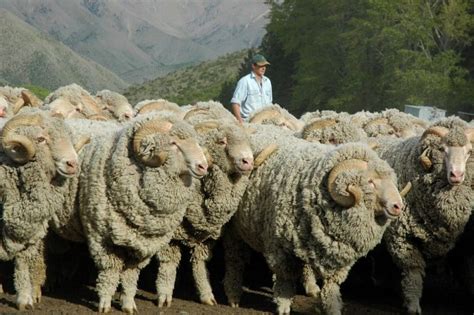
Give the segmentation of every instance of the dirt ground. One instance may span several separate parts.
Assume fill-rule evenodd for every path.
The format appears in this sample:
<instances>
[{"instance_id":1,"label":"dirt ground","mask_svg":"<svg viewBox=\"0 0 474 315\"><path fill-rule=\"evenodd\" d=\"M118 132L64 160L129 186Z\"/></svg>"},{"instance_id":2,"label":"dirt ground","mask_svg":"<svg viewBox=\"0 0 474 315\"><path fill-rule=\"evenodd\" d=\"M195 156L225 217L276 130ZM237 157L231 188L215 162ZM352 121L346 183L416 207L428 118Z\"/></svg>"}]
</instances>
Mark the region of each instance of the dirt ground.
<instances>
[{"instance_id":1,"label":"dirt ground","mask_svg":"<svg viewBox=\"0 0 474 315\"><path fill-rule=\"evenodd\" d=\"M178 273L172 306L168 308L157 308L154 285L156 274L156 265L154 261L141 272L136 301L139 314L176 314L180 315L203 314L219 315L242 314L272 314L275 308L272 301L271 286L271 277L262 258L253 257L250 271L245 274L244 291L239 308L232 308L226 305L226 300L221 282L223 274L222 255L216 254L210 264L211 280L219 306L206 306L198 303L189 266L185 257ZM6 279L4 285L6 293L0 295L0 314L28 313L33 314L91 314L97 311L98 299L94 290L95 270L92 261L69 254L60 258L61 264L50 264L52 269L47 273L64 274L63 270L76 270L72 276L58 280L53 289L46 289L42 301L31 312L19 312L15 306L15 296L11 279ZM348 278L341 288L344 305L344 314L351 315L373 314L379 315L403 314L399 292L399 271L384 262L382 269L371 273L367 271L373 267L369 259L363 259L355 265ZM423 314L446 315L472 315L474 310L472 301L459 286L452 283L441 283L438 278L428 275L422 300ZM314 299L304 296L300 286L292 308L292 314L298 315L319 314L316 310L316 303ZM119 294L116 293L111 314L121 314L119 303ZM71 263L76 263L80 260L80 267L72 267ZM11 265L7 271L11 272Z\"/></svg>"}]
</instances>

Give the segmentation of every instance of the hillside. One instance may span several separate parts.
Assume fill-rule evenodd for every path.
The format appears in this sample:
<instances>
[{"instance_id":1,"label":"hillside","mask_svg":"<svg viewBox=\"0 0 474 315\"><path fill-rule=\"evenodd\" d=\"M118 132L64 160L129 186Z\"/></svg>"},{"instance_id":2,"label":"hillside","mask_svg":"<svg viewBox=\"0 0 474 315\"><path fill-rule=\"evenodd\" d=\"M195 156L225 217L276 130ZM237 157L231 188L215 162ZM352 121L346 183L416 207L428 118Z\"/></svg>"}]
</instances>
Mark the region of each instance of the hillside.
<instances>
[{"instance_id":1,"label":"hillside","mask_svg":"<svg viewBox=\"0 0 474 315\"><path fill-rule=\"evenodd\" d=\"M110 70L126 81L132 83L140 83L193 64L208 60L212 60L227 53L258 46L265 32L264 28L269 7L264 0L133 0L72 0L68 1L60 0L0 0L0 8L4 8L37 29L66 45L80 55L94 61Z\"/></svg>"},{"instance_id":2,"label":"hillside","mask_svg":"<svg viewBox=\"0 0 474 315\"><path fill-rule=\"evenodd\" d=\"M165 76L144 83L140 85L132 86L127 89L124 94L129 100L132 105L142 100L164 98L182 105L192 103L196 101L206 101L212 99L216 100L224 84L229 81L235 80L242 62L247 55L247 49L237 52L225 55L215 60L205 62L176 71Z\"/></svg>"},{"instance_id":3,"label":"hillside","mask_svg":"<svg viewBox=\"0 0 474 315\"><path fill-rule=\"evenodd\" d=\"M76 83L91 91L96 91L102 89L121 90L128 85L117 76L97 63L80 56L66 46L35 29L6 10L0 9L0 55L0 82L7 83L13 86L22 86L29 84L40 86L52 90L71 83Z\"/></svg>"}]
</instances>

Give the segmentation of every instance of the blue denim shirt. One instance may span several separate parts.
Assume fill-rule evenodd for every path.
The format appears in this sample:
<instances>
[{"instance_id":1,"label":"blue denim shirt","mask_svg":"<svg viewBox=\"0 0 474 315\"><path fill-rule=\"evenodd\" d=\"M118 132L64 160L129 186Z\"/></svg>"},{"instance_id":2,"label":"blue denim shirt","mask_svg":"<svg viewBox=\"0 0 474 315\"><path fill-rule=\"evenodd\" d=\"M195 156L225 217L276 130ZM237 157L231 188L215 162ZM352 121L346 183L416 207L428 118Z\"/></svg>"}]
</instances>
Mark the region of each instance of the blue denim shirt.
<instances>
[{"instance_id":1,"label":"blue denim shirt","mask_svg":"<svg viewBox=\"0 0 474 315\"><path fill-rule=\"evenodd\" d=\"M235 103L240 104L240 111L242 119L247 119L252 112L259 109L272 104L272 87L270 79L264 76L262 78L262 86L257 82L255 74L253 72L241 78L238 82L230 103Z\"/></svg>"}]
</instances>

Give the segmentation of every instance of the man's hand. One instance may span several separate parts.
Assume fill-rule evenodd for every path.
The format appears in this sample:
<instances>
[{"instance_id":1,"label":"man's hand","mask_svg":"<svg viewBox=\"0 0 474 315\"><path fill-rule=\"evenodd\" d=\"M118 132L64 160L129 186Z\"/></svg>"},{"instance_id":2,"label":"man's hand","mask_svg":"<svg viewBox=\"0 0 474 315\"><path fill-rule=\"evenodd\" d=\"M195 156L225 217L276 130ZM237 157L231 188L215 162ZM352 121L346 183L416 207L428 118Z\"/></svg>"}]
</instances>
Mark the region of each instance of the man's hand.
<instances>
[{"instance_id":1,"label":"man's hand","mask_svg":"<svg viewBox=\"0 0 474 315\"><path fill-rule=\"evenodd\" d=\"M240 104L234 103L231 104L231 109L233 114L236 118L239 123L242 124L243 124L243 120L240 114Z\"/></svg>"}]
</instances>

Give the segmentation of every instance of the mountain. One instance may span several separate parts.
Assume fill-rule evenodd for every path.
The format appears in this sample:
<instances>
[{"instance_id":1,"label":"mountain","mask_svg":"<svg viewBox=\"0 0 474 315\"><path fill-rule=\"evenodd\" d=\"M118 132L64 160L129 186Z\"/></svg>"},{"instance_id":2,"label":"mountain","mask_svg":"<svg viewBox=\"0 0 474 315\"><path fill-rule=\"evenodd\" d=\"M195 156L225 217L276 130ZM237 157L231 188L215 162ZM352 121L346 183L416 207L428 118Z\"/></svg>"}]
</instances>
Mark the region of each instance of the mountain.
<instances>
[{"instance_id":1,"label":"mountain","mask_svg":"<svg viewBox=\"0 0 474 315\"><path fill-rule=\"evenodd\" d=\"M82 0L0 0L0 8L5 8L29 24L63 43L79 54L97 62L115 73L127 82L134 83L149 80L186 66L213 59L230 52L258 46L265 32L264 28L267 22L266 16L270 8L263 0Z\"/></svg>"},{"instance_id":2,"label":"mountain","mask_svg":"<svg viewBox=\"0 0 474 315\"><path fill-rule=\"evenodd\" d=\"M102 66L77 54L71 49L34 28L6 10L0 9L0 55L0 81L2 85L22 86L26 84L38 85L52 90L71 83L76 83L91 91L103 89L121 90L128 85L116 75Z\"/></svg>"},{"instance_id":3,"label":"mountain","mask_svg":"<svg viewBox=\"0 0 474 315\"><path fill-rule=\"evenodd\" d=\"M172 72L163 77L148 81L142 84L129 87L124 93L131 104L135 104L142 100L163 98L177 103L181 105L188 104L198 101L217 100L224 84L235 83L241 65L247 55L247 50L243 50L236 52L227 54L211 61L206 61L199 64Z\"/></svg>"}]
</instances>

